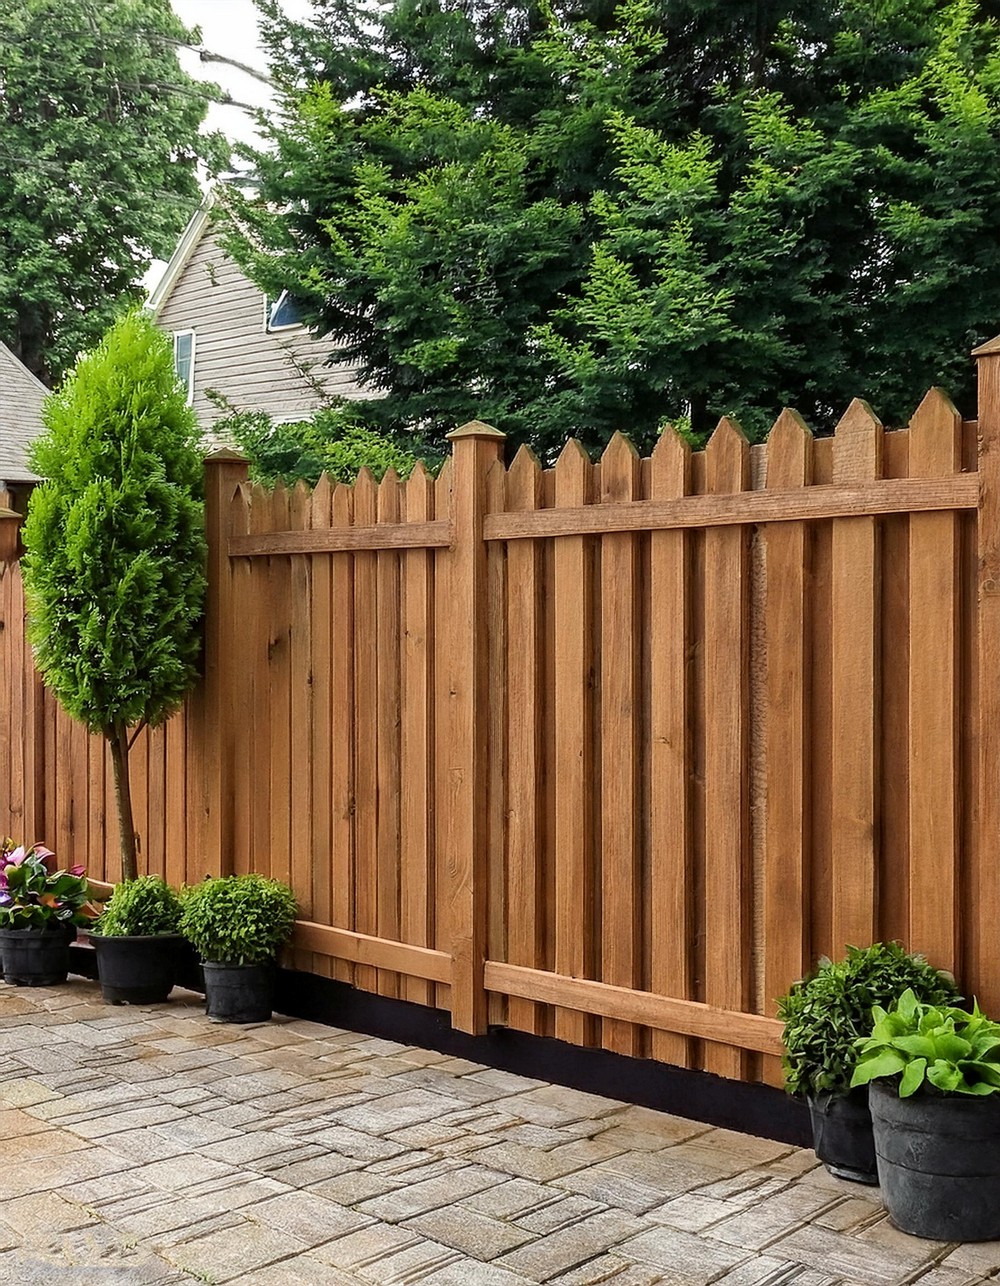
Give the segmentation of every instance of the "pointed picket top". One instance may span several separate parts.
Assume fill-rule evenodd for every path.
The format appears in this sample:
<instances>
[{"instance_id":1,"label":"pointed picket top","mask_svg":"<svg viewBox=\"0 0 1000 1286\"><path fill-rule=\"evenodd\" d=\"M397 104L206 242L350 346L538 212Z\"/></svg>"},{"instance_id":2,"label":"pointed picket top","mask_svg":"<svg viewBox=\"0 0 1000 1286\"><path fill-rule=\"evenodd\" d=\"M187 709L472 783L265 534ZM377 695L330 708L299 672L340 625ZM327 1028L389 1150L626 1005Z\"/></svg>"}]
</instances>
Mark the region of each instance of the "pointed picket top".
<instances>
[{"instance_id":1,"label":"pointed picket top","mask_svg":"<svg viewBox=\"0 0 1000 1286\"><path fill-rule=\"evenodd\" d=\"M882 476L884 434L883 425L869 404L862 399L854 398L835 428L833 458L833 479L834 483L849 484L873 480Z\"/></svg>"},{"instance_id":2,"label":"pointed picket top","mask_svg":"<svg viewBox=\"0 0 1000 1286\"><path fill-rule=\"evenodd\" d=\"M231 533L242 535L247 533L249 525L250 499L250 489L248 484L242 482L234 489L229 508L229 528Z\"/></svg>"},{"instance_id":3,"label":"pointed picket top","mask_svg":"<svg viewBox=\"0 0 1000 1286\"><path fill-rule=\"evenodd\" d=\"M434 480L429 472L423 460L418 460L411 471L407 480L407 484L412 482L416 489Z\"/></svg>"},{"instance_id":4,"label":"pointed picket top","mask_svg":"<svg viewBox=\"0 0 1000 1286\"><path fill-rule=\"evenodd\" d=\"M324 471L320 475L312 491L312 502L314 511L321 514L328 511L333 489L333 484L328 473Z\"/></svg>"},{"instance_id":5,"label":"pointed picket top","mask_svg":"<svg viewBox=\"0 0 1000 1286\"><path fill-rule=\"evenodd\" d=\"M353 487L343 482L336 482L333 486L331 501L331 508L332 524L344 527L350 523L353 510Z\"/></svg>"},{"instance_id":6,"label":"pointed picket top","mask_svg":"<svg viewBox=\"0 0 1000 1286\"><path fill-rule=\"evenodd\" d=\"M639 479L640 463L639 455L632 443L620 432L616 430L605 448L600 460L600 474L601 500L613 503L631 501L636 497Z\"/></svg>"},{"instance_id":7,"label":"pointed picket top","mask_svg":"<svg viewBox=\"0 0 1000 1286\"><path fill-rule=\"evenodd\" d=\"M706 468L706 480L709 490L716 492L738 491L748 489L750 481L750 463L749 444L739 423L729 417L725 416L720 419L705 448Z\"/></svg>"},{"instance_id":8,"label":"pointed picket top","mask_svg":"<svg viewBox=\"0 0 1000 1286\"><path fill-rule=\"evenodd\" d=\"M404 499L406 520L411 521L426 521L431 514L434 481L421 460L415 464L401 489Z\"/></svg>"},{"instance_id":9,"label":"pointed picket top","mask_svg":"<svg viewBox=\"0 0 1000 1286\"><path fill-rule=\"evenodd\" d=\"M577 439L570 439L565 444L557 459L554 469L555 497L557 505L564 506L581 505L589 501L594 467L587 451Z\"/></svg>"},{"instance_id":10,"label":"pointed picket top","mask_svg":"<svg viewBox=\"0 0 1000 1286\"><path fill-rule=\"evenodd\" d=\"M651 489L654 497L667 497L687 494L690 490L692 450L689 441L671 425L666 425L661 432L651 454Z\"/></svg>"},{"instance_id":11,"label":"pointed picket top","mask_svg":"<svg viewBox=\"0 0 1000 1286\"><path fill-rule=\"evenodd\" d=\"M459 427L445 435L447 441L454 441L469 438L492 439L505 440L506 436L502 431L487 423L477 420L473 420Z\"/></svg>"},{"instance_id":12,"label":"pointed picket top","mask_svg":"<svg viewBox=\"0 0 1000 1286\"><path fill-rule=\"evenodd\" d=\"M537 509L540 496L542 472L540 463L531 448L523 444L516 453L507 475L507 507L512 510Z\"/></svg>"},{"instance_id":13,"label":"pointed picket top","mask_svg":"<svg viewBox=\"0 0 1000 1286\"><path fill-rule=\"evenodd\" d=\"M909 472L911 476L938 476L960 471L962 455L962 425L961 416L946 393L938 387L932 387L925 396L910 421L909 446Z\"/></svg>"},{"instance_id":14,"label":"pointed picket top","mask_svg":"<svg viewBox=\"0 0 1000 1286\"><path fill-rule=\"evenodd\" d=\"M992 339L973 349L971 355L975 358L980 358L1000 354L1000 334Z\"/></svg>"},{"instance_id":15,"label":"pointed picket top","mask_svg":"<svg viewBox=\"0 0 1000 1286\"><path fill-rule=\"evenodd\" d=\"M395 523L399 521L400 515L400 488L398 475L395 469L391 467L386 470L378 487L377 510L377 520L382 523Z\"/></svg>"},{"instance_id":16,"label":"pointed picket top","mask_svg":"<svg viewBox=\"0 0 1000 1286\"><path fill-rule=\"evenodd\" d=\"M367 494L372 493L376 493L378 489L378 484L369 466L363 464L358 472L354 484L355 495L362 493Z\"/></svg>"},{"instance_id":17,"label":"pointed picket top","mask_svg":"<svg viewBox=\"0 0 1000 1286\"><path fill-rule=\"evenodd\" d=\"M766 472L766 484L768 488L790 488L808 484L812 479L813 436L803 417L795 409L786 407L781 412L771 429L767 439Z\"/></svg>"}]
</instances>

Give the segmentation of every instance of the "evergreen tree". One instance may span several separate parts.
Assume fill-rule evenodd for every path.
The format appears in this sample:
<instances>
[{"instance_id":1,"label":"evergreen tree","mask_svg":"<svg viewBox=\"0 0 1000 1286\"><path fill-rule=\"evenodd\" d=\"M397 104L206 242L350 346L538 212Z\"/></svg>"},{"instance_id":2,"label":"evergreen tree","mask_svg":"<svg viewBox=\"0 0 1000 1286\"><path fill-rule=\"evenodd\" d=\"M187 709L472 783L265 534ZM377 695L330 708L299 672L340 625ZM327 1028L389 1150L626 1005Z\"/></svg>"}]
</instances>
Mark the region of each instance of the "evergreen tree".
<instances>
[{"instance_id":1,"label":"evergreen tree","mask_svg":"<svg viewBox=\"0 0 1000 1286\"><path fill-rule=\"evenodd\" d=\"M179 707L196 674L205 583L202 455L198 448L196 420L175 377L170 342L142 312L132 312L116 323L96 349L81 357L59 391L47 398L43 413L47 431L33 444L32 467L46 480L33 491L23 537L27 553L22 563L29 613L29 633L39 671L69 715L108 740L112 759L119 816L123 879L136 878L137 864L128 770L129 748L142 727L158 725Z\"/></svg>"},{"instance_id":2,"label":"evergreen tree","mask_svg":"<svg viewBox=\"0 0 1000 1286\"><path fill-rule=\"evenodd\" d=\"M202 161L213 171L224 165L227 149L220 136L199 134L209 98L218 92L182 72L176 48L197 38L173 14L169 0L0 0L0 338L45 383L54 385L80 352L96 343L125 303L143 299L142 278L154 257L167 258L201 198L196 170Z\"/></svg>"},{"instance_id":3,"label":"evergreen tree","mask_svg":"<svg viewBox=\"0 0 1000 1286\"><path fill-rule=\"evenodd\" d=\"M866 396L888 420L905 419L931 382L945 381L961 403L971 396L970 346L997 329L1000 272L1000 49L993 5L966 0L733 0L576 0L459 3L455 0L316 0L312 24L289 24L273 0L260 0L284 107L271 124L273 151L253 157L263 184L257 197L232 197L229 246L262 286L295 290L315 327L357 363L374 396L360 408L376 428L420 427L438 437L465 418L485 418L549 456L571 432L596 447L622 426L647 445L664 419L688 415L699 434L728 412L761 433L785 402L827 428L853 396Z\"/></svg>"}]
</instances>

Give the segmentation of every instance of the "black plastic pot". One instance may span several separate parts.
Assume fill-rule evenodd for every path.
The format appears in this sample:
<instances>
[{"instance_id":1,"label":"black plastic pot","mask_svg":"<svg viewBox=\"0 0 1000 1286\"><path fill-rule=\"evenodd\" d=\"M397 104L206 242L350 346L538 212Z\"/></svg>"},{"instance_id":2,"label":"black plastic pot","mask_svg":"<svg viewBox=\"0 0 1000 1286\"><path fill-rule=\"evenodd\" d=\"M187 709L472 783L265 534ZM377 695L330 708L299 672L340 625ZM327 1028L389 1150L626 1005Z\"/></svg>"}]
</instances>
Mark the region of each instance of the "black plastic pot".
<instances>
[{"instance_id":1,"label":"black plastic pot","mask_svg":"<svg viewBox=\"0 0 1000 1286\"><path fill-rule=\"evenodd\" d=\"M103 999L108 1004L149 1004L165 1002L174 986L179 945L185 940L178 934L107 937L95 934L89 939L95 950Z\"/></svg>"},{"instance_id":2,"label":"black plastic pot","mask_svg":"<svg viewBox=\"0 0 1000 1286\"><path fill-rule=\"evenodd\" d=\"M59 924L47 928L0 929L0 959L2 963L4 980L10 984L20 986L45 986L66 982L69 970L69 945L76 937L76 928Z\"/></svg>"},{"instance_id":3,"label":"black plastic pot","mask_svg":"<svg viewBox=\"0 0 1000 1286\"><path fill-rule=\"evenodd\" d=\"M274 992L274 970L271 964L251 965L205 962L203 966L206 998L206 1014L213 1022L254 1023L269 1021L272 1015Z\"/></svg>"},{"instance_id":4,"label":"black plastic pot","mask_svg":"<svg viewBox=\"0 0 1000 1286\"><path fill-rule=\"evenodd\" d=\"M1000 1101L999 1097L939 1096L921 1093L901 1100L894 1091L873 1082L870 1099L880 1184L891 1222L906 1233L942 1241L979 1241L1000 1239Z\"/></svg>"},{"instance_id":5,"label":"black plastic pot","mask_svg":"<svg viewBox=\"0 0 1000 1286\"><path fill-rule=\"evenodd\" d=\"M840 1178L870 1185L878 1184L875 1147L867 1086L841 1095L823 1093L809 1099L809 1105L815 1152L831 1174Z\"/></svg>"}]
</instances>

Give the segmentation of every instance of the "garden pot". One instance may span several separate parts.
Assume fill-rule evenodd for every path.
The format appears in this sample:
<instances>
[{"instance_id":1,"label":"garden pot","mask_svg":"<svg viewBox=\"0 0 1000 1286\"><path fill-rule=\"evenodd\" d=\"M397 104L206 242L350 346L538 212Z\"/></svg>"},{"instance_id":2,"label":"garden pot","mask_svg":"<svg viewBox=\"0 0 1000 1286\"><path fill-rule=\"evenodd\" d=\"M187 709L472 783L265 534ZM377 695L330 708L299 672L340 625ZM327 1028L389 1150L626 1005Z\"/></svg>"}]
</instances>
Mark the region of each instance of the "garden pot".
<instances>
[{"instance_id":1,"label":"garden pot","mask_svg":"<svg viewBox=\"0 0 1000 1286\"><path fill-rule=\"evenodd\" d=\"M2 962L4 979L7 983L20 986L44 986L66 982L69 970L69 946L76 936L76 927L59 924L47 928L0 929L0 958Z\"/></svg>"},{"instance_id":2,"label":"garden pot","mask_svg":"<svg viewBox=\"0 0 1000 1286\"><path fill-rule=\"evenodd\" d=\"M904 1232L935 1240L956 1242L1000 1239L1000 1101L999 1097L942 1096L920 1093L902 1100L895 1092L873 1082L870 1101L882 1195L892 1223Z\"/></svg>"},{"instance_id":3,"label":"garden pot","mask_svg":"<svg viewBox=\"0 0 1000 1286\"><path fill-rule=\"evenodd\" d=\"M247 1023L268 1022L272 1014L274 991L274 970L272 965L242 965L206 962L203 966L206 996L206 1014L211 1020L221 1022Z\"/></svg>"},{"instance_id":4,"label":"garden pot","mask_svg":"<svg viewBox=\"0 0 1000 1286\"><path fill-rule=\"evenodd\" d=\"M871 1185L878 1183L875 1149L867 1086L844 1094L822 1093L809 1099L809 1105L815 1152L830 1173L839 1178Z\"/></svg>"},{"instance_id":5,"label":"garden pot","mask_svg":"<svg viewBox=\"0 0 1000 1286\"><path fill-rule=\"evenodd\" d=\"M94 934L89 938L95 950L103 999L107 1004L149 1004L165 1002L174 986L179 945L184 941L180 934L168 934L108 937Z\"/></svg>"}]
</instances>

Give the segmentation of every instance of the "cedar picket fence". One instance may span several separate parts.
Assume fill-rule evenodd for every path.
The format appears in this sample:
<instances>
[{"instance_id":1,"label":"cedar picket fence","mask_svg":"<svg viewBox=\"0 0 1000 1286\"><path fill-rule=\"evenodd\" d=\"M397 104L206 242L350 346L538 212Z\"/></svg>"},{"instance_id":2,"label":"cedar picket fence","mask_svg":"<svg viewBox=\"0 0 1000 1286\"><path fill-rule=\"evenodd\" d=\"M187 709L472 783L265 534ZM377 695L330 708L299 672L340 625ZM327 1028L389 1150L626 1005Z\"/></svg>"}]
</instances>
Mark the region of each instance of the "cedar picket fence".
<instances>
[{"instance_id":1,"label":"cedar picket fence","mask_svg":"<svg viewBox=\"0 0 1000 1286\"><path fill-rule=\"evenodd\" d=\"M302 910L290 963L368 991L450 1010L456 1027L481 1032L489 1022L743 1079L779 1080L780 1033L773 1000L820 955L894 937L956 972L967 994L1000 1012L1000 974L992 938L1000 918L1000 801L1000 382L1000 340L980 348L980 420L963 423L943 393L932 389L905 430L886 432L865 402L853 402L830 439L814 440L794 412L783 411L764 446L752 448L726 419L700 453L668 431L647 460L618 435L596 464L572 441L549 470L523 448L505 468L500 432L476 422L452 433L452 455L437 480L418 467L410 477L267 492L247 484L245 461L224 451L206 461L209 588L203 680L178 716L137 740L132 773L143 866L177 882L256 869L292 883ZM102 743L69 722L40 683L24 640L16 515L0 511L0 678L9 699L0 715L0 828L41 839L106 881L118 876L114 800Z\"/></svg>"}]
</instances>

